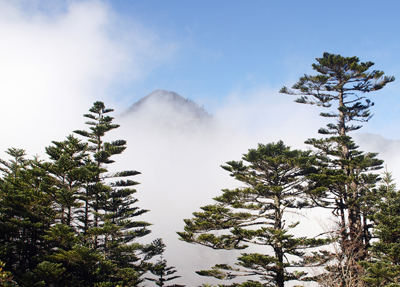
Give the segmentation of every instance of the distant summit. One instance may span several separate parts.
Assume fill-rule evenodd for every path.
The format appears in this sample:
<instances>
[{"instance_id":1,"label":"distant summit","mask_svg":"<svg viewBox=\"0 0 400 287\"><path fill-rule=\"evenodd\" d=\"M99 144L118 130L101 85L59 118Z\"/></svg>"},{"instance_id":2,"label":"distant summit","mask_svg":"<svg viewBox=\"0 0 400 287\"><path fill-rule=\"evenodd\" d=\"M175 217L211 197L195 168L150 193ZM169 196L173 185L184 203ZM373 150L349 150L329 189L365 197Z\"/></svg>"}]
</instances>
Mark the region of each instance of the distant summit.
<instances>
[{"instance_id":1,"label":"distant summit","mask_svg":"<svg viewBox=\"0 0 400 287\"><path fill-rule=\"evenodd\" d=\"M196 129L209 122L212 118L210 114L206 111L204 107L200 106L191 99L186 99L174 92L158 89L136 102L120 115L124 118L133 118L137 120L148 122L161 126L177 129Z\"/></svg>"},{"instance_id":2,"label":"distant summit","mask_svg":"<svg viewBox=\"0 0 400 287\"><path fill-rule=\"evenodd\" d=\"M177 113L182 112L186 113L189 112L193 116L200 118L207 118L211 116L208 114L204 107L201 107L191 99L186 99L175 92L158 89L148 95L142 98L126 110L122 115L132 114L139 111L143 108L148 104L159 104L168 106L173 108Z\"/></svg>"}]
</instances>

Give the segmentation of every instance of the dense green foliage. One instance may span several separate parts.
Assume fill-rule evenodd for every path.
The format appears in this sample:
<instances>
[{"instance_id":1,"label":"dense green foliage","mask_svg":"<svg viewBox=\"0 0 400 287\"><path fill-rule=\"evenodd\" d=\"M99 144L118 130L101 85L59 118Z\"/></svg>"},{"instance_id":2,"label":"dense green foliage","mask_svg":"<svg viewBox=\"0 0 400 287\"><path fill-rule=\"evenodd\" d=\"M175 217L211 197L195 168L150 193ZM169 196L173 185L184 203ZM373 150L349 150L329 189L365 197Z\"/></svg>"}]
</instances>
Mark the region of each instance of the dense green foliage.
<instances>
[{"instance_id":1,"label":"dense green foliage","mask_svg":"<svg viewBox=\"0 0 400 287\"><path fill-rule=\"evenodd\" d=\"M113 119L109 114L113 109L106 109L102 102L95 102L89 114L83 115L91 120L86 123L90 126L90 131L75 131L80 135L88 139L87 143L71 135L63 142L53 141L52 145L45 149L50 161L30 160L26 159L24 150L12 148L7 151L12 160L6 161L0 160L2 175L0 179L0 257L4 284L12 286L90 286L102 287L123 286L136 286L145 279L143 275L154 268L150 261L153 257L161 255L166 247L160 238L149 244L138 244L137 239L150 233L148 222L134 220L138 216L148 211L135 207L137 199L133 197L136 190L131 187L137 184L131 177L141 173L133 170L108 173L108 165L114 162L111 156L123 153L126 148L125 140L103 141L106 133L120 126L112 123Z\"/></svg>"},{"instance_id":2,"label":"dense green foliage","mask_svg":"<svg viewBox=\"0 0 400 287\"><path fill-rule=\"evenodd\" d=\"M397 190L390 173L385 172L382 182L377 190L374 194L374 201L376 205L369 216L374 224L373 234L378 240L372 243L370 250L371 260L362 262L361 264L366 270L366 275L364 280L372 286L389 286L391 287L400 286L400 194Z\"/></svg>"},{"instance_id":3,"label":"dense green foliage","mask_svg":"<svg viewBox=\"0 0 400 287\"><path fill-rule=\"evenodd\" d=\"M28 160L24 159L25 153L23 150L11 148L7 152L11 157L10 161L1 161L2 166L1 169L4 175L0 181L0 260L4 262L5 266L4 270L11 272L14 278L18 278L22 286L31 286L31 281L32 272L43 259L43 255L51 252L51 247L42 239L55 221L57 213L52 207L52 202L50 194L51 178L41 166L41 162L36 159L32 160Z\"/></svg>"}]
</instances>

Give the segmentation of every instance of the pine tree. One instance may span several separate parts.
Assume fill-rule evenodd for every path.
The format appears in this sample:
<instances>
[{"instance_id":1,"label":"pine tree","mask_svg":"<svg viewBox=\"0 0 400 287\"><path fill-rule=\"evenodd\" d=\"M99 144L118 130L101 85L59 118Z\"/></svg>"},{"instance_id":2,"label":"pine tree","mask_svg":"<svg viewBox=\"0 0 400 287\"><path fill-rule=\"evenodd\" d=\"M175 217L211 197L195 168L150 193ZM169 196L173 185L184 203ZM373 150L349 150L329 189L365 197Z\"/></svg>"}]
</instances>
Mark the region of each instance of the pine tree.
<instances>
[{"instance_id":1,"label":"pine tree","mask_svg":"<svg viewBox=\"0 0 400 287\"><path fill-rule=\"evenodd\" d=\"M162 255L161 255L159 260L151 267L150 272L152 274L158 278L150 278L146 277L147 280L154 282L157 286L174 287L185 287L185 285L174 284L172 285L165 285L167 281L168 282L181 277L182 276L174 275L177 271L174 266L169 266L167 265L167 261L164 259Z\"/></svg>"},{"instance_id":2,"label":"pine tree","mask_svg":"<svg viewBox=\"0 0 400 287\"><path fill-rule=\"evenodd\" d=\"M90 132L83 130L76 130L74 132L84 137L88 138L89 148L93 155L92 161L87 163L88 168L93 172L92 182L86 187L85 200L85 207L84 228L86 232L89 227L89 209L93 209L93 214L94 220L93 227L97 228L99 226L101 203L101 198L102 194L107 187L102 183L101 175L108 171L104 168L105 164L109 164L115 162L109 158L113 155L122 153L125 149L125 141L117 141L110 143L104 141L105 134L110 131L119 127L117 124L112 124L113 118L107 115L109 113L113 111L113 109L106 109L104 103L100 102L95 102L93 106L89 111L92 113L83 115L91 120L86 122L90 127ZM98 243L98 239L96 235L93 244L97 247Z\"/></svg>"},{"instance_id":3,"label":"pine tree","mask_svg":"<svg viewBox=\"0 0 400 287\"><path fill-rule=\"evenodd\" d=\"M52 225L43 237L51 249L49 253L33 272L38 286L66 286L79 286L83 284L89 285L100 280L97 274L99 267L104 260L99 251L91 249L81 245L86 242L84 234L85 227L79 224L84 222L85 209L80 208L84 205L85 198L81 195L86 186L90 183L94 175L93 171L87 168L88 158L88 144L83 142L70 134L63 142L53 141L51 146L45 148L47 154L50 160L42 165L47 171L52 178L52 185L49 190L53 201L53 208L57 213L56 224ZM80 254L75 254L78 249Z\"/></svg>"},{"instance_id":4,"label":"pine tree","mask_svg":"<svg viewBox=\"0 0 400 287\"><path fill-rule=\"evenodd\" d=\"M374 235L377 240L373 242L370 249L371 259L360 263L366 270L366 275L363 279L372 286L389 286L391 287L400 286L400 194L397 190L390 173L385 172L382 182L377 191L373 194L375 205L369 217L375 225L373 231Z\"/></svg>"},{"instance_id":5,"label":"pine tree","mask_svg":"<svg viewBox=\"0 0 400 287\"><path fill-rule=\"evenodd\" d=\"M43 239L46 233L55 222L56 215L57 213L53 210L51 197L48 191L51 184L51 179L46 172L41 166L42 163L37 159L29 160L25 159L25 151L21 149L11 148L6 151L11 157L10 161L0 160L1 165L0 169L3 173L3 177L0 180L0 259L5 265L4 270L11 272L13 279L21 286L32 286L32 272L50 251L49 247Z\"/></svg>"},{"instance_id":6,"label":"pine tree","mask_svg":"<svg viewBox=\"0 0 400 287\"><path fill-rule=\"evenodd\" d=\"M358 57L344 57L340 55L330 54L325 52L322 58L316 58L317 63L312 64L313 69L319 73L315 76L305 75L290 90L283 86L280 92L295 95L300 95L296 102L328 108L332 106L333 102L337 102L337 111L323 112L319 115L329 118L336 118L338 122L328 124L326 128L320 128L319 133L330 136L323 139L310 139L305 142L312 145L319 151L321 162L320 174L314 176L316 187L312 196L319 205L333 209L335 215L340 219L341 245L342 251L346 253L351 249L356 261L365 258L370 238L369 226L361 208L362 199L378 179L377 175L368 174L369 171L379 169L382 161L375 159L376 154L370 153L365 154L357 150L357 146L348 135L349 132L360 129L362 125L352 125L352 121L366 122L372 117L369 108L375 104L365 97L365 93L381 90L386 84L394 81L394 77L384 76L383 72L378 70L368 71L375 63L369 62L360 62Z\"/></svg>"},{"instance_id":7,"label":"pine tree","mask_svg":"<svg viewBox=\"0 0 400 287\"><path fill-rule=\"evenodd\" d=\"M258 276L263 283L256 281L251 281L241 284L234 284L229 286L284 286L285 282L304 278L306 272L290 271L289 267L301 267L305 253L305 249L320 246L327 243L326 239L321 239L301 237L297 238L288 233L300 223L287 224L283 214L290 212L297 212L301 208L309 207L309 203L305 198L304 191L305 176L311 172L314 160L309 151L291 150L280 141L275 144L259 145L257 149L250 149L248 153L243 155L243 161L229 161L223 168L228 171L232 177L246 184L247 188L238 188L233 190L225 189L221 196L214 198L215 204L202 207L202 212L193 212L194 218L185 220L185 232L177 232L182 240L203 245L215 249L245 249L250 244L272 247L273 255L269 255L257 253L243 253L238 259L238 268L232 267L227 264L217 264L210 270L203 270L196 273L206 276L212 276L219 279L232 279L238 276ZM286 255L292 255L298 258L298 262L289 262ZM219 236L213 233L217 230L224 230Z\"/></svg>"},{"instance_id":8,"label":"pine tree","mask_svg":"<svg viewBox=\"0 0 400 287\"><path fill-rule=\"evenodd\" d=\"M87 183L81 197L83 201L84 215L81 219L84 237L90 247L104 255L102 276L105 278L102 286L115 286L119 284L130 286L137 286L142 280L142 276L151 265L148 260L162 252L159 246L150 244L144 245L134 241L150 233L147 228L150 224L144 221L135 221L134 218L148 211L134 206L137 200L132 196L137 190L130 188L138 183L129 179L120 179L140 174L140 172L131 170L112 173L108 172L107 166L115 161L111 157L122 153L126 148L126 140L117 140L110 142L103 141L106 133L120 126L112 123L113 119L109 114L113 109L107 109L103 102L95 102L89 113L85 117L90 119L87 123L90 127L90 131L79 130L74 132L88 139L88 150L91 156L85 159L85 168L93 175Z\"/></svg>"},{"instance_id":9,"label":"pine tree","mask_svg":"<svg viewBox=\"0 0 400 287\"><path fill-rule=\"evenodd\" d=\"M105 108L103 102L95 102L88 115L84 115L89 119L90 131L75 131L89 139L87 143L71 135L63 142L53 141L51 146L45 149L51 161L46 162L36 159L26 160L24 150L11 148L6 152L13 158L9 161L0 160L0 170L3 174L0 180L0 261L5 271L0 274L5 282L22 286L89 286L96 287L137 286L144 280L143 275L154 266L150 261L153 257L162 254L165 246L160 239L148 244L137 243L137 239L151 233L147 228L150 224L144 221L133 220L147 211L136 207L137 199L133 197L136 190L130 188L138 183L128 178L141 173L133 171L108 172L108 164L113 163L112 156L122 153L126 148L124 139L105 143L104 138L107 132L119 127L112 123L113 118L107 115L113 110Z\"/></svg>"},{"instance_id":10,"label":"pine tree","mask_svg":"<svg viewBox=\"0 0 400 287\"><path fill-rule=\"evenodd\" d=\"M64 224L71 227L73 222L75 225L82 204L79 200L78 193L80 189L84 188L85 183L90 176L85 166L85 159L87 156L87 143L83 143L79 140L71 135L64 141L62 142L53 141L53 146L46 147L46 153L51 161L44 166L54 178L55 180L52 190L52 194L55 205L55 209L58 210L60 218L59 223Z\"/></svg>"}]
</instances>

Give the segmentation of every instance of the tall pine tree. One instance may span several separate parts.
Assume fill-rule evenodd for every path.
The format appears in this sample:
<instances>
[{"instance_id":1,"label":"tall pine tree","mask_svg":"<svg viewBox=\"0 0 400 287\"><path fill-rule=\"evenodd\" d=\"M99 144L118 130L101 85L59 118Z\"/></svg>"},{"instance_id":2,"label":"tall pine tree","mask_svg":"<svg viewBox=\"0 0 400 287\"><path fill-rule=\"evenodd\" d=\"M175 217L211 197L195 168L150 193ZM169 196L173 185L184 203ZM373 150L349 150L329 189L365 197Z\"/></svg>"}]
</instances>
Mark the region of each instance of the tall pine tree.
<instances>
[{"instance_id":1,"label":"tall pine tree","mask_svg":"<svg viewBox=\"0 0 400 287\"><path fill-rule=\"evenodd\" d=\"M319 151L321 168L319 175L314 175L315 187L312 195L316 203L322 206L333 209L333 214L337 216L340 222L340 242L342 251L346 254L352 254L356 261L365 258L370 239L369 225L361 207L363 198L376 181L378 177L367 172L380 168L381 161L375 159L376 154L369 153L365 154L357 150L358 148L349 136L349 132L360 129L362 125L353 125L352 122L367 122L372 116L369 109L374 103L365 97L365 93L381 90L386 84L394 81L394 77L384 76L384 72L376 70L368 71L375 63L369 62L362 62L356 57L345 57L325 52L322 58L316 58L317 63L312 64L313 69L319 73L315 76L305 75L290 89L283 87L280 92L300 96L295 102L314 105L326 108L330 108L334 102L337 110L320 113L322 117L337 119L336 123L331 123L318 131L329 137L321 139L310 139L305 142L312 145Z\"/></svg>"},{"instance_id":2,"label":"tall pine tree","mask_svg":"<svg viewBox=\"0 0 400 287\"><path fill-rule=\"evenodd\" d=\"M297 238L290 233L291 229L295 228L300 222L288 224L283 215L292 212L298 212L299 208L308 207L309 203L305 200L304 191L305 176L311 172L314 160L309 151L291 150L281 141L275 144L259 145L257 149L250 149L248 153L243 155L243 161L230 161L223 168L228 171L232 177L246 184L247 188L238 188L233 190L225 189L222 195L215 198L216 204L202 207L202 212L193 212L194 218L185 220L185 232L177 232L182 240L203 245L215 249L245 249L249 243L265 247L262 253L243 253L238 259L238 268L223 264L217 264L210 270L197 271L199 275L210 276L220 279L232 279L238 276L258 276L260 281L251 281L241 284L235 283L229 286L284 286L285 282L303 278L306 274L302 272L292 271L291 267L302 267L301 262L305 254L305 249L315 247L325 244L328 240L302 237ZM288 261L287 255L297 257L298 261ZM214 235L217 230L225 231L218 235Z\"/></svg>"},{"instance_id":3,"label":"tall pine tree","mask_svg":"<svg viewBox=\"0 0 400 287\"><path fill-rule=\"evenodd\" d=\"M112 123L114 117L108 116L112 109L107 109L103 102L95 102L89 113L83 116L90 120L85 123L90 126L89 131L79 130L74 132L88 139L88 149L90 156L85 159L85 167L92 175L82 194L85 214L82 218L84 237L93 249L102 252L107 267L102 274L109 287L119 283L128 286L135 286L143 280L142 276L151 264L147 261L162 251L161 247L154 245L144 245L137 243L136 239L151 233L147 228L150 224L144 221L133 220L147 211L133 205L138 201L132 196L137 190L130 188L138 183L128 178L141 173L132 170L110 173L108 171L107 166L115 161L111 157L122 153L126 148L126 140L117 140L110 142L103 141L106 134L120 126Z\"/></svg>"}]
</instances>

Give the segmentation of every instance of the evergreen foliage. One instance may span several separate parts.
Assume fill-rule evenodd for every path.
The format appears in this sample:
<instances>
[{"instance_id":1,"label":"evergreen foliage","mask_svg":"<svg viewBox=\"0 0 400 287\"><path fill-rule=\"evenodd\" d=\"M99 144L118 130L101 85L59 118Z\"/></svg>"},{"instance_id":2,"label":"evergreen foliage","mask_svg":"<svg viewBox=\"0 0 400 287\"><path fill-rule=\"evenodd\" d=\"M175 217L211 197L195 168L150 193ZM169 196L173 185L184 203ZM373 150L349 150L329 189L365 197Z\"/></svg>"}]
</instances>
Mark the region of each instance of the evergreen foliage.
<instances>
[{"instance_id":1,"label":"evergreen foliage","mask_svg":"<svg viewBox=\"0 0 400 287\"><path fill-rule=\"evenodd\" d=\"M337 124L328 124L326 129L320 129L319 132L323 134L333 134L342 136L349 132L361 128L361 126L348 125L349 122L356 121L367 122L372 116L370 113L369 108L375 104L368 99L363 94L381 89L388 83L392 82L396 79L391 76L384 76L384 72L378 70L368 71L374 64L373 62L360 62L359 58L355 56L351 57L345 57L325 52L322 58L316 58L317 63L312 64L312 68L320 74L314 76L308 75L301 77L297 83L292 86L295 91L283 87L279 92L295 95L301 95L295 102L314 105L328 108L332 106L332 101L338 101L338 107L337 112L322 112L320 116L331 118L338 118Z\"/></svg>"},{"instance_id":2,"label":"evergreen foliage","mask_svg":"<svg viewBox=\"0 0 400 287\"><path fill-rule=\"evenodd\" d=\"M25 159L25 151L21 149L9 148L7 154L12 157L10 161L0 160L3 176L0 180L0 259L5 265L4 270L9 271L18 283L22 286L31 286L30 276L35 268L43 259L43 255L49 252L49 247L42 238L46 232L55 221L56 213L52 207L52 200L48 193L49 183L49 179L44 171L40 168L41 164L37 159L29 160Z\"/></svg>"},{"instance_id":3,"label":"evergreen foliage","mask_svg":"<svg viewBox=\"0 0 400 287\"><path fill-rule=\"evenodd\" d=\"M215 249L245 249L250 244L271 247L273 255L254 253L243 253L238 259L238 268L232 267L227 264L217 264L210 270L197 271L198 275L211 276L220 279L232 279L238 276L258 276L262 282L256 281L249 281L239 285L235 283L228 286L283 286L286 281L302 279L307 273L300 271L291 271L290 267L302 267L306 249L326 244L329 240L303 237L297 238L290 234L290 230L296 227L299 223L287 224L283 214L290 212L296 212L301 208L310 207L304 195L305 176L309 174L313 169L314 158L309 151L291 150L280 141L266 145L260 144L257 149L250 149L248 153L243 155L243 161L229 161L223 168L228 171L232 177L246 184L246 188L238 188L233 190L225 189L221 196L214 198L215 204L202 207L202 212L193 212L194 218L185 220L185 232L177 232L182 240L203 245ZM298 261L289 261L287 255L297 257ZM216 230L224 231L217 235Z\"/></svg>"},{"instance_id":4,"label":"evergreen foliage","mask_svg":"<svg viewBox=\"0 0 400 287\"><path fill-rule=\"evenodd\" d=\"M138 184L129 178L140 173L132 170L108 173L108 165L114 162L112 156L122 153L126 148L126 143L123 139L107 142L103 140L108 132L120 126L112 123L113 119L109 114L113 109L107 109L102 102L96 102L85 117L91 119L87 123L90 127L90 131L75 131L89 140L85 142L71 135L64 141L53 141L51 146L46 148L50 161L26 160L24 150L12 148L6 152L12 157L10 161L0 160L0 169L4 175L0 178L0 257L5 271L1 274L10 286L91 286L96 287L137 286L144 280L143 275L154 266L150 260L164 251L165 246L160 239L148 244L139 244L137 239L150 233L148 222L134 220L147 211L136 207L137 199L132 196L137 191L131 187Z\"/></svg>"},{"instance_id":5,"label":"evergreen foliage","mask_svg":"<svg viewBox=\"0 0 400 287\"><path fill-rule=\"evenodd\" d=\"M150 272L158 278L150 278L146 277L147 280L154 282L157 286L174 287L185 287L185 285L174 284L172 285L165 285L166 283L167 282L181 277L182 276L174 275L177 271L174 266L169 266L168 267L167 262L161 255L161 258L151 267Z\"/></svg>"},{"instance_id":6,"label":"evergreen foliage","mask_svg":"<svg viewBox=\"0 0 400 287\"><path fill-rule=\"evenodd\" d=\"M71 227L73 222L77 221L81 212L80 208L83 204L80 199L79 194L89 179L91 175L86 168L84 161L88 155L87 150L87 144L70 135L65 141L61 142L53 141L53 146L46 147L46 153L51 161L51 163L47 163L46 168L55 180L51 190L53 199L55 205L54 207L58 212L60 217L58 221L61 223Z\"/></svg>"},{"instance_id":7,"label":"evergreen foliage","mask_svg":"<svg viewBox=\"0 0 400 287\"><path fill-rule=\"evenodd\" d=\"M371 236L366 216L367 208L362 208L363 200L378 179L377 175L370 174L369 172L380 168L382 161L376 159L376 154L370 153L365 154L359 150L347 133L360 129L362 125L352 125L353 121L366 122L372 117L369 109L374 103L365 97L365 93L381 90L386 84L394 81L394 77L384 76L383 72L378 70L368 71L375 63L369 62L360 62L357 57L345 57L325 52L322 58L316 58L317 63L312 64L313 69L319 73L315 76L305 75L290 89L283 87L280 92L300 96L296 102L328 108L337 102L336 111L322 112L320 116L337 119L337 123L329 123L326 128L320 128L319 133L330 136L323 139L309 139L306 143L313 145L318 151L321 166L319 173L309 177L314 180L315 186L312 196L315 202L321 206L333 209L333 214L338 217L340 227L340 243L343 254L351 255L355 262L366 258ZM353 265L356 273L357 265ZM350 261L343 263L348 265Z\"/></svg>"},{"instance_id":8,"label":"evergreen foliage","mask_svg":"<svg viewBox=\"0 0 400 287\"><path fill-rule=\"evenodd\" d=\"M369 217L374 224L373 234L378 240L372 243L370 250L371 258L369 261L364 261L360 263L366 270L366 276L362 279L372 286L389 286L391 287L400 286L400 195L396 188L390 173L385 172L381 185L374 195L376 205L375 206Z\"/></svg>"},{"instance_id":9,"label":"evergreen foliage","mask_svg":"<svg viewBox=\"0 0 400 287\"><path fill-rule=\"evenodd\" d=\"M121 154L126 148L126 141L122 140L118 140L111 142L105 142L104 137L106 133L120 126L112 123L113 118L107 114L112 112L112 109L107 109L102 102L95 102L93 106L90 110L91 114L85 114L91 121L86 122L90 127L90 132L79 130L74 132L88 138L88 148L92 155L89 162L88 158L86 165L94 173L90 183L86 187L85 194L91 199L88 205L92 210L93 220L93 228L89 231L94 239L93 245L103 250L112 249L116 245L130 242L136 238L147 235L150 231L146 228L150 223L139 221L134 221L131 219L148 211L133 206L137 201L132 195L137 191L129 187L139 184L136 182L125 178L139 174L141 173L131 170L112 173L108 173L106 166L114 162L111 158L114 155ZM104 181L113 179L119 179L107 185ZM89 218L84 229L89 226Z\"/></svg>"}]
</instances>

